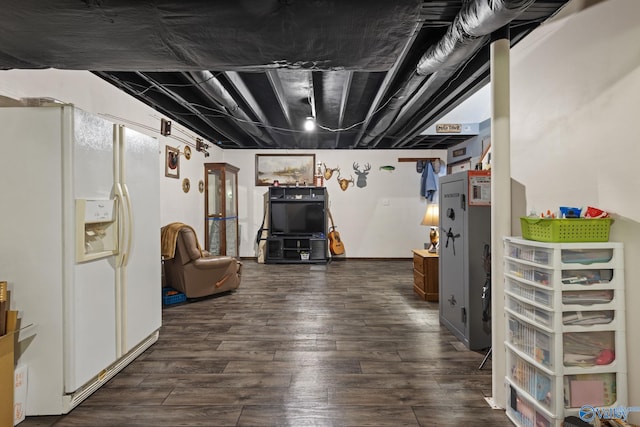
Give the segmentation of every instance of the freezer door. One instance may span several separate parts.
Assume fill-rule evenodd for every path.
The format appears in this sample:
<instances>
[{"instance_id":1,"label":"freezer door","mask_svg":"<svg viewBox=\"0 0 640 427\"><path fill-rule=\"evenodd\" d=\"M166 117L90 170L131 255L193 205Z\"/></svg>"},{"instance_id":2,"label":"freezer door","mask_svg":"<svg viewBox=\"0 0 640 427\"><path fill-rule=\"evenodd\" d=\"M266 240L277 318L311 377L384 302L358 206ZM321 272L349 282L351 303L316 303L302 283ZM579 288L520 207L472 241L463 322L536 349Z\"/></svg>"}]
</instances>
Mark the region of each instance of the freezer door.
<instances>
[{"instance_id":1,"label":"freezer door","mask_svg":"<svg viewBox=\"0 0 640 427\"><path fill-rule=\"evenodd\" d=\"M157 139L142 134L127 128L121 128L121 182L131 208L131 217L128 224L131 241L126 250L125 263L122 269L121 284L123 317L122 322L122 352L126 353L161 327L161 296L160 207L160 153Z\"/></svg>"},{"instance_id":2,"label":"freezer door","mask_svg":"<svg viewBox=\"0 0 640 427\"><path fill-rule=\"evenodd\" d=\"M76 390L97 375L116 360L115 283L114 257L79 263L75 262L75 226L65 226L65 242L66 246L64 292L65 299L64 310L64 364L65 392L70 393ZM113 153L114 132L112 123L101 118L78 109L74 109L69 131L63 149L68 152L63 161L69 163L63 170L73 175L67 177L64 193L65 220L75 224L75 199L110 199L114 180Z\"/></svg>"}]
</instances>

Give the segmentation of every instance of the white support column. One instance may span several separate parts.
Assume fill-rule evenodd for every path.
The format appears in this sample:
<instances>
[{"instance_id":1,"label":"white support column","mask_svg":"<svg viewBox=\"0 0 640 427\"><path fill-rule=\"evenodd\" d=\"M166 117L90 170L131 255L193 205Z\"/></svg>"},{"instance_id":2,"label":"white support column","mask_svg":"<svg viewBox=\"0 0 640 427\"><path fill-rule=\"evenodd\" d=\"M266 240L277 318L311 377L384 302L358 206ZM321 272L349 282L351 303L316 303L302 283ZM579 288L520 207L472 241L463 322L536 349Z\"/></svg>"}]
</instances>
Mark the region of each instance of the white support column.
<instances>
[{"instance_id":1,"label":"white support column","mask_svg":"<svg viewBox=\"0 0 640 427\"><path fill-rule=\"evenodd\" d=\"M510 46L508 26L497 31L492 37L490 54L492 114L491 125L491 146L492 154L491 167L492 175L491 184L492 204L491 219L492 235L491 239L492 253L491 259L492 329L492 392L493 404L505 408L506 396L504 384L506 357L504 342L505 338L504 295L503 237L511 235L511 193L510 148Z\"/></svg>"}]
</instances>

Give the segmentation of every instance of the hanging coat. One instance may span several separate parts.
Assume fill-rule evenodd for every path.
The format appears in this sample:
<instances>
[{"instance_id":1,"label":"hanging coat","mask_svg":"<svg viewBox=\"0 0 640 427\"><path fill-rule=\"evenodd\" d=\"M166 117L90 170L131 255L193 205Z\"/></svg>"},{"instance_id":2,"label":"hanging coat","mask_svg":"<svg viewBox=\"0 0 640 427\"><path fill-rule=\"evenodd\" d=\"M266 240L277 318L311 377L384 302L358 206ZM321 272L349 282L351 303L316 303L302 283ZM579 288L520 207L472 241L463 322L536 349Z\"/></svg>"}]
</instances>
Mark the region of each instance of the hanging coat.
<instances>
[{"instance_id":1,"label":"hanging coat","mask_svg":"<svg viewBox=\"0 0 640 427\"><path fill-rule=\"evenodd\" d=\"M421 187L420 194L428 200L433 201L434 196L437 190L437 179L432 166L431 162L427 162L422 172L421 179Z\"/></svg>"}]
</instances>

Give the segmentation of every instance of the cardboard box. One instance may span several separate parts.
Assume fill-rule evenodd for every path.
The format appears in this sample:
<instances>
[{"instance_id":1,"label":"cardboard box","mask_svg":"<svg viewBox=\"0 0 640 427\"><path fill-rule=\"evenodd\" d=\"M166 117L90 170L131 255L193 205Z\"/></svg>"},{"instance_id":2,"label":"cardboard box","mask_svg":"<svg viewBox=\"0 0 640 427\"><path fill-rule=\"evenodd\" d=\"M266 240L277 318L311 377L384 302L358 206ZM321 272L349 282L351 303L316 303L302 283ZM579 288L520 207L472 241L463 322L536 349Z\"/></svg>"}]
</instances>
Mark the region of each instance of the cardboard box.
<instances>
[{"instance_id":1,"label":"cardboard box","mask_svg":"<svg viewBox=\"0 0 640 427\"><path fill-rule=\"evenodd\" d=\"M13 417L13 412L14 374L14 344L15 336L13 332L9 332L0 338L0 427L6 427L13 426L14 422Z\"/></svg>"},{"instance_id":2,"label":"cardboard box","mask_svg":"<svg viewBox=\"0 0 640 427\"><path fill-rule=\"evenodd\" d=\"M13 423L14 426L25 420L26 416L26 405L28 382L28 369L26 365L21 364L15 368L14 379L14 400Z\"/></svg>"},{"instance_id":3,"label":"cardboard box","mask_svg":"<svg viewBox=\"0 0 640 427\"><path fill-rule=\"evenodd\" d=\"M14 425L13 413L14 411L14 370L15 358L14 353L18 315L18 311L7 311L7 331L6 335L0 337L0 427L9 427Z\"/></svg>"}]
</instances>

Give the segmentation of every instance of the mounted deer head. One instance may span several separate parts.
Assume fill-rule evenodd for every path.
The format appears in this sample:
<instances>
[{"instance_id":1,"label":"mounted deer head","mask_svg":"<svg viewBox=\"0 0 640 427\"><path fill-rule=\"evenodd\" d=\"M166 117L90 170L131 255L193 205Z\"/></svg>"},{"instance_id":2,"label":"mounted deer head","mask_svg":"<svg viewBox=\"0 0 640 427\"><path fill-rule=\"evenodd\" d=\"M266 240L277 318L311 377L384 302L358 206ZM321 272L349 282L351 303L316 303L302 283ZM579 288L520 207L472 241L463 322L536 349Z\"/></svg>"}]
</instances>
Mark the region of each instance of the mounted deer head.
<instances>
[{"instance_id":1,"label":"mounted deer head","mask_svg":"<svg viewBox=\"0 0 640 427\"><path fill-rule=\"evenodd\" d=\"M354 170L358 178L357 179L357 187L361 188L366 187L367 183L366 179L370 169L371 169L371 165L368 163L365 164L363 171L359 171L359 166L358 164L354 162L353 167Z\"/></svg>"},{"instance_id":2,"label":"mounted deer head","mask_svg":"<svg viewBox=\"0 0 640 427\"><path fill-rule=\"evenodd\" d=\"M338 175L337 179L340 187L342 191L346 191L346 190L349 186L349 184L354 185L354 180L352 176L350 180L345 178L341 178L338 169Z\"/></svg>"},{"instance_id":3,"label":"mounted deer head","mask_svg":"<svg viewBox=\"0 0 640 427\"><path fill-rule=\"evenodd\" d=\"M338 175L340 170L339 167L333 168L329 168L325 165L327 164L322 163L324 167L324 176L325 180L329 180L332 176L334 172L338 172Z\"/></svg>"}]
</instances>

